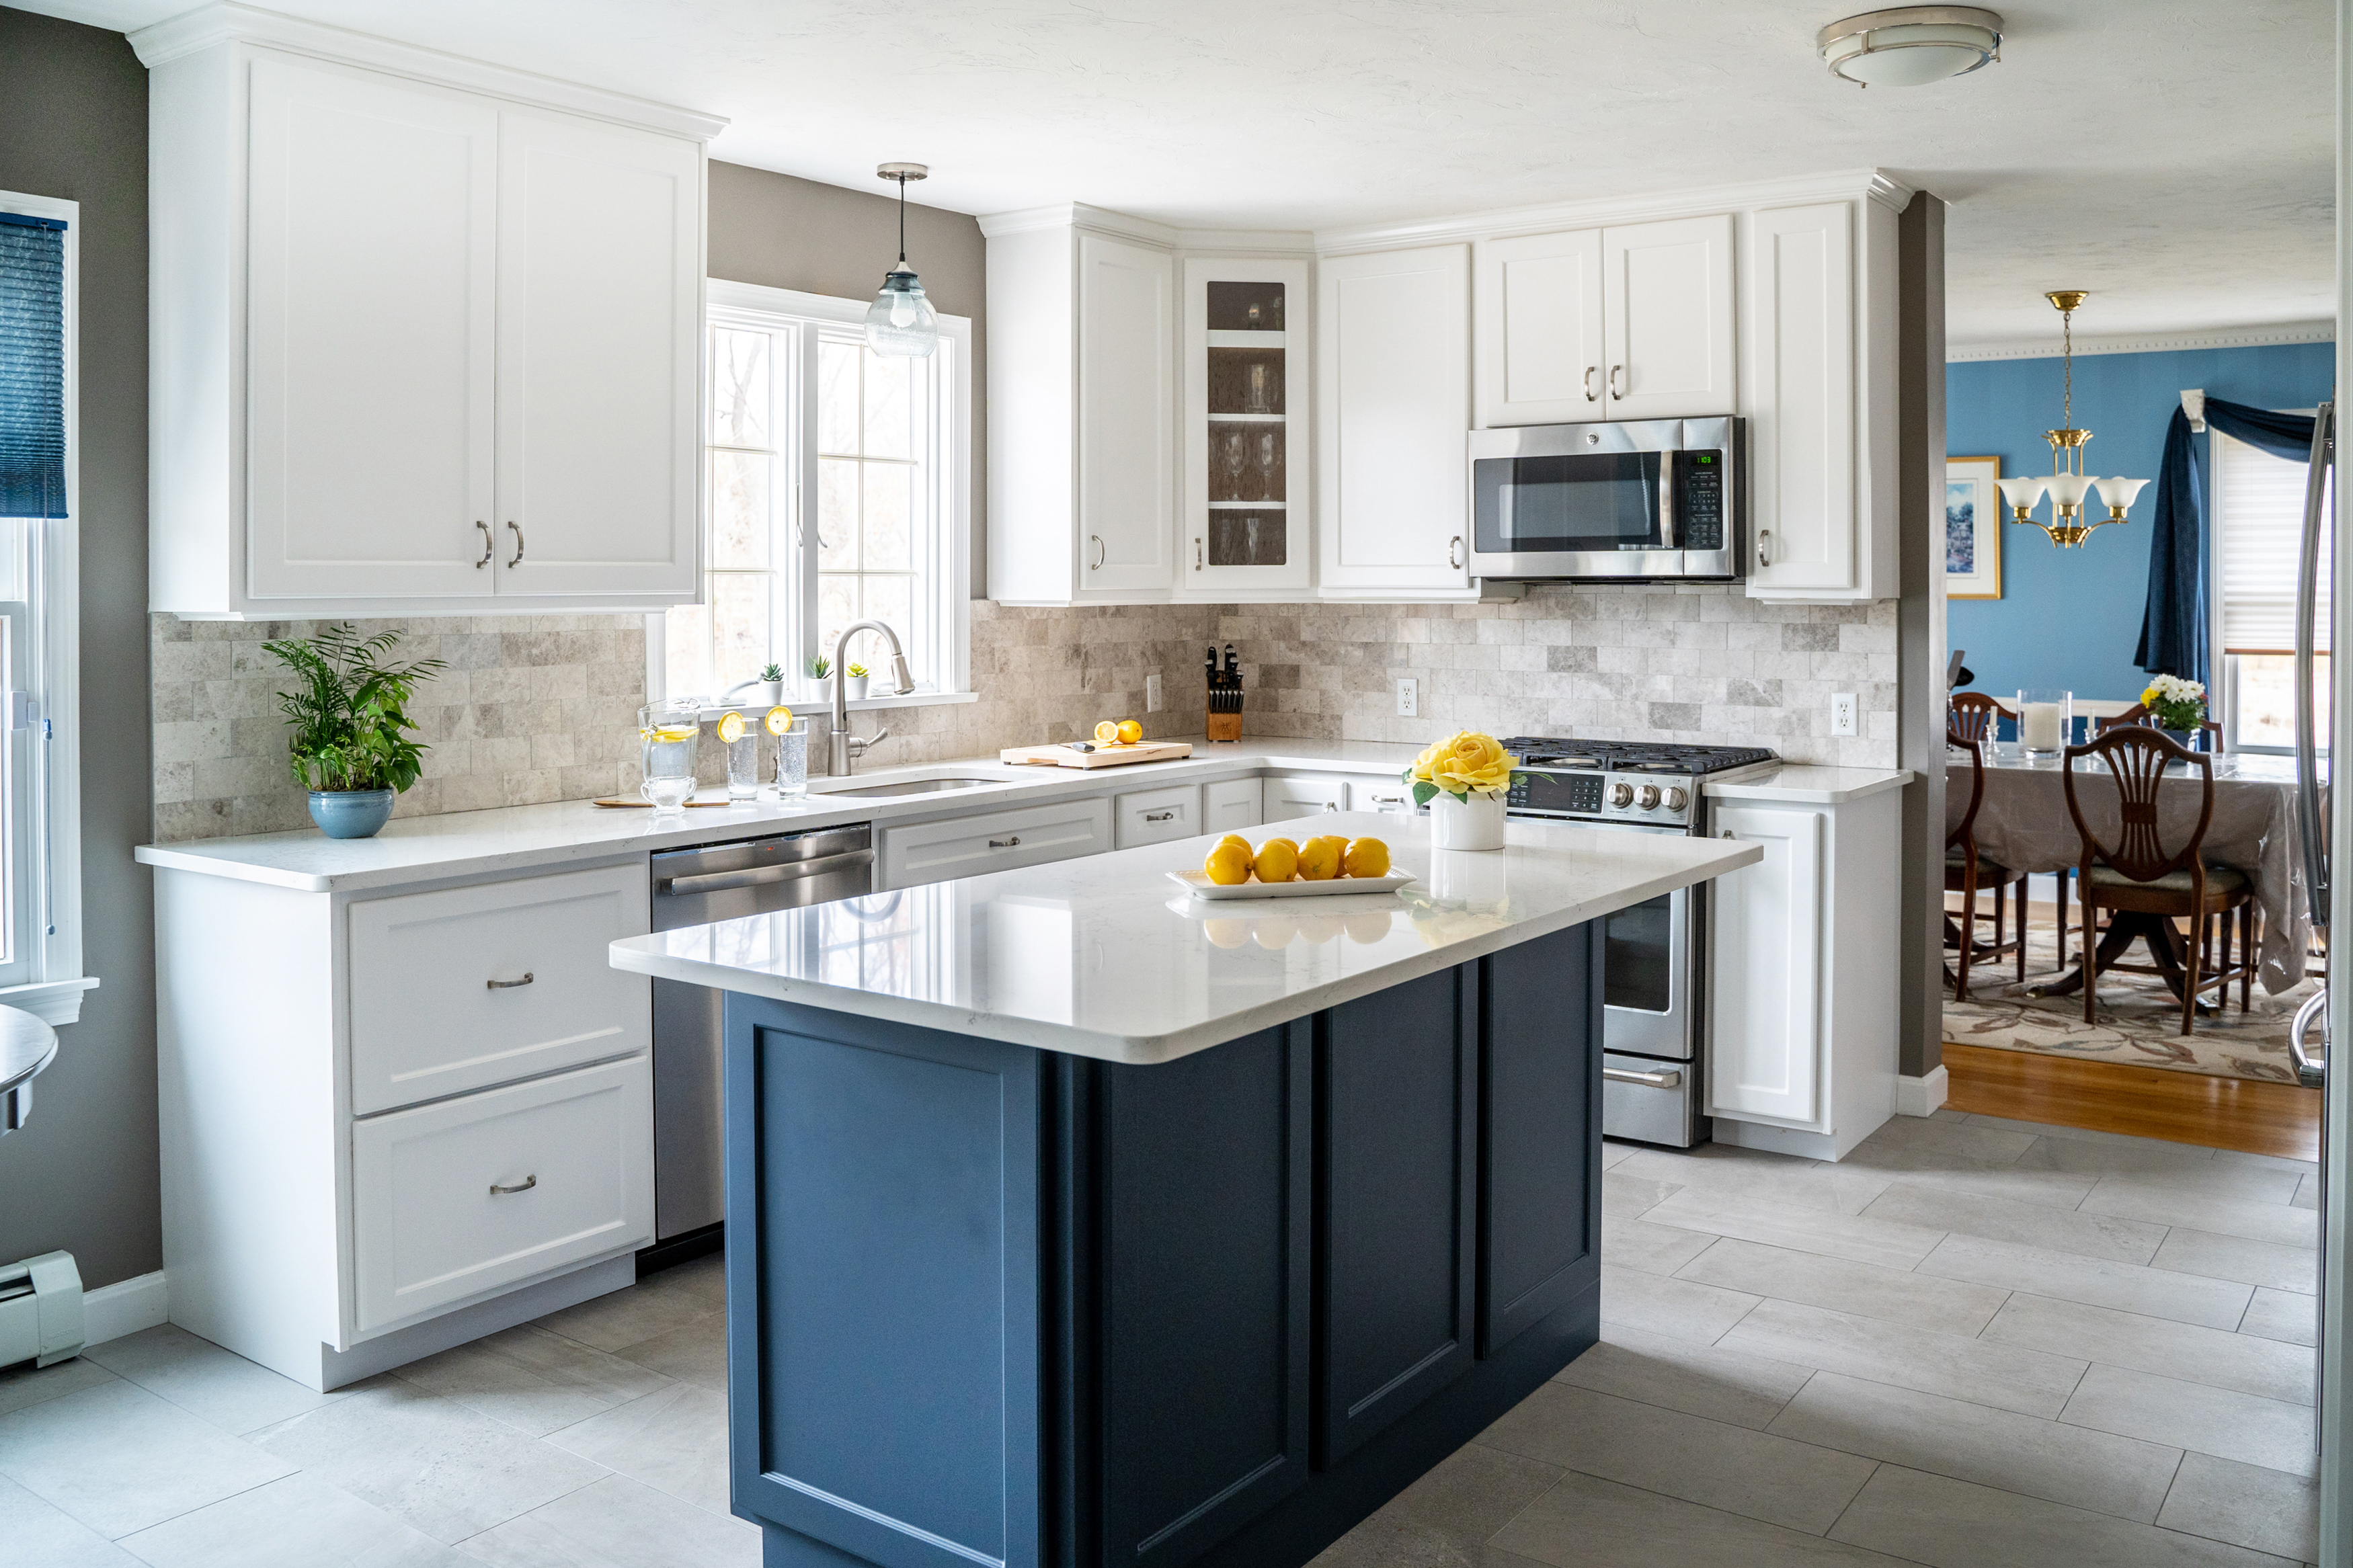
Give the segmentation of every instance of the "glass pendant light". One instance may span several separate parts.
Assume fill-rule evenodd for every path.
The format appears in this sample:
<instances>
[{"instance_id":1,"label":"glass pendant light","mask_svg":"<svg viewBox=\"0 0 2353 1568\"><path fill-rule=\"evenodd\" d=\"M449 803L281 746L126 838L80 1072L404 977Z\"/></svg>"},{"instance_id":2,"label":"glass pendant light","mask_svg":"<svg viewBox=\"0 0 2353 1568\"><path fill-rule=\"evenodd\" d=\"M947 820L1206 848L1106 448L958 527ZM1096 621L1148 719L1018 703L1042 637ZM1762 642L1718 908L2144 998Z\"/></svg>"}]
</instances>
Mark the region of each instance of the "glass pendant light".
<instances>
[{"instance_id":1,"label":"glass pendant light","mask_svg":"<svg viewBox=\"0 0 2353 1568\"><path fill-rule=\"evenodd\" d=\"M2041 527L2058 548L2080 546L2096 528L2128 522L2127 510L2148 481L2119 476L2105 478L2084 473L2084 447L2094 437L2091 430L2073 426L2072 408L2072 314L2089 297L2084 289L2048 290L2045 297L2063 316L2063 400L2062 427L2044 432L2052 454L2052 472L2049 477L2020 476L1998 480L1999 488L2010 510L2010 522ZM2086 503L2094 488L2110 509L2107 518L2093 520L2086 516ZM2052 519L2048 523L2029 514L2048 495L2052 503Z\"/></svg>"},{"instance_id":2,"label":"glass pendant light","mask_svg":"<svg viewBox=\"0 0 2353 1568\"><path fill-rule=\"evenodd\" d=\"M939 322L915 272L908 267L905 252L904 218L906 183L927 177L927 165L902 162L880 164L877 176L900 184L900 253L897 266L887 274L881 290L866 314L865 333L869 346L877 354L907 357L928 357L936 350Z\"/></svg>"}]
</instances>

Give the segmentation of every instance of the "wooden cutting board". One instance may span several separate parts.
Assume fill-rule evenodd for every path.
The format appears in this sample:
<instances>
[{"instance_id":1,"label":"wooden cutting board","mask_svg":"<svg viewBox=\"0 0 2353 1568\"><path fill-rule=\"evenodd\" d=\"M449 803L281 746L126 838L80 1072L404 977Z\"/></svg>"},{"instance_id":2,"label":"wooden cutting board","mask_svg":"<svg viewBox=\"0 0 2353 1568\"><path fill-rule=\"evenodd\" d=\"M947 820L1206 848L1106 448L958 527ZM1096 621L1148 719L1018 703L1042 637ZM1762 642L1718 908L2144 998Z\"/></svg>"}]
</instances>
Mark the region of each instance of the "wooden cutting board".
<instances>
[{"instance_id":1,"label":"wooden cutting board","mask_svg":"<svg viewBox=\"0 0 2353 1568\"><path fill-rule=\"evenodd\" d=\"M1014 765L1055 766L1091 769L1189 757L1193 748L1189 742L1143 742L1131 745L1096 745L1092 752L1080 752L1066 744L1006 748L1000 753L1000 762Z\"/></svg>"}]
</instances>

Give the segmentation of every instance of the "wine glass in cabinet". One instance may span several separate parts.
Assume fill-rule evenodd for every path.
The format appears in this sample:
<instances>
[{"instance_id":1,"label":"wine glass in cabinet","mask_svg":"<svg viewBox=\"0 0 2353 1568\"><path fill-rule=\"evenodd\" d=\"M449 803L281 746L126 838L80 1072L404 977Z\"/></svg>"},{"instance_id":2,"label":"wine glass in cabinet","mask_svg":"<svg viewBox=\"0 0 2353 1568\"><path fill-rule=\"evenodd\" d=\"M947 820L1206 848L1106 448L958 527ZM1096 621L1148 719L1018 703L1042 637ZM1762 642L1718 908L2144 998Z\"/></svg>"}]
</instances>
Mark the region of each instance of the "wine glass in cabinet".
<instances>
[{"instance_id":1,"label":"wine glass in cabinet","mask_svg":"<svg viewBox=\"0 0 2353 1568\"><path fill-rule=\"evenodd\" d=\"M1207 598L1280 598L1298 595L1310 584L1306 472L1290 466L1293 434L1307 427L1309 268L1305 260L1195 257L1185 262L1186 416L1179 593Z\"/></svg>"}]
</instances>

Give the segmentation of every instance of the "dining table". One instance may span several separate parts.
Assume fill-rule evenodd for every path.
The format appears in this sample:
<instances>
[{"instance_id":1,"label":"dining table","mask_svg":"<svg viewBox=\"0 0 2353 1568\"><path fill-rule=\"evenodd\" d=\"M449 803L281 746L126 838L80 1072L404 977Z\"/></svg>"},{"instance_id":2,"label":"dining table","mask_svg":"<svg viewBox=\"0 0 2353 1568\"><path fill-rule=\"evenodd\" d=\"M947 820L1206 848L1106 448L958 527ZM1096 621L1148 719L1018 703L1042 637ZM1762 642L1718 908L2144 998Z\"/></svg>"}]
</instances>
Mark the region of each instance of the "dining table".
<instances>
[{"instance_id":1,"label":"dining table","mask_svg":"<svg viewBox=\"0 0 2353 1568\"><path fill-rule=\"evenodd\" d=\"M2213 755L2214 808L2200 850L2207 864L2229 867L2245 875L2262 918L2259 977L2267 994L2283 995L2304 980L2311 941L2310 911L2299 835L2295 759L2282 754L2232 752ZM2074 870L2083 861L2083 844L2069 809L2063 756L2030 757L2013 742L1984 745L1984 793L1973 829L1980 858L2014 871L2046 873ZM2170 763L2158 795L2159 838L2168 851L2177 850L2194 829L2202 798L2200 773L2188 763ZM2095 759L2077 759L2076 797L2089 828L2103 841L2115 843L2119 832L2118 794L2103 763ZM1947 832L1957 826L1968 807L1970 773L1966 751L1949 752L1947 798ZM2036 987L2046 994L2080 987L2081 965L2066 981ZM2181 952L2178 938L2173 953L2157 953L2160 968L2173 969Z\"/></svg>"}]
</instances>

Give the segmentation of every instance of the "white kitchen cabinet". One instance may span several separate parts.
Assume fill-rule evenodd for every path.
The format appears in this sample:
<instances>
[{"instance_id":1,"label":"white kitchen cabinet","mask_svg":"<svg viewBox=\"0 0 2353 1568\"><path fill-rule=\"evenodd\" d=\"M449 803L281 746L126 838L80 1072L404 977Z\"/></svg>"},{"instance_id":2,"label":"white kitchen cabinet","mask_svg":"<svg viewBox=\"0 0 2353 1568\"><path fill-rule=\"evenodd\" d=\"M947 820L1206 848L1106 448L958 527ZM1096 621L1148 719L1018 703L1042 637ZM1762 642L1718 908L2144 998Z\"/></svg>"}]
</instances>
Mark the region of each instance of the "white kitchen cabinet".
<instances>
[{"instance_id":1,"label":"white kitchen cabinet","mask_svg":"<svg viewBox=\"0 0 2353 1568\"><path fill-rule=\"evenodd\" d=\"M1603 379L1607 419L1630 420L1718 416L1736 413L1734 217L1721 215L1607 226L1602 232L1604 334L1607 363Z\"/></svg>"},{"instance_id":2,"label":"white kitchen cabinet","mask_svg":"<svg viewBox=\"0 0 2353 1568\"><path fill-rule=\"evenodd\" d=\"M1184 425L1178 574L1180 596L1219 598L1296 597L1311 585L1305 431L1310 428L1309 267L1304 260L1193 257L1184 260Z\"/></svg>"},{"instance_id":3,"label":"white kitchen cabinet","mask_svg":"<svg viewBox=\"0 0 2353 1568\"><path fill-rule=\"evenodd\" d=\"M1697 416L1736 413L1734 217L1725 215L1483 239L1479 243L1476 311L1478 424L1483 426Z\"/></svg>"},{"instance_id":4,"label":"white kitchen cabinet","mask_svg":"<svg viewBox=\"0 0 2353 1568\"><path fill-rule=\"evenodd\" d=\"M1469 246L1449 244L1326 258L1319 266L1317 335L1318 582L1325 597L1471 598L1468 573Z\"/></svg>"},{"instance_id":5,"label":"white kitchen cabinet","mask_svg":"<svg viewBox=\"0 0 2353 1568\"><path fill-rule=\"evenodd\" d=\"M989 595L1008 604L1131 603L1166 601L1174 587L1177 491L1176 463L1176 266L1173 249L1151 237L1157 228L1079 205L986 219L989 326Z\"/></svg>"},{"instance_id":6,"label":"white kitchen cabinet","mask_svg":"<svg viewBox=\"0 0 2353 1568\"><path fill-rule=\"evenodd\" d=\"M1750 218L1746 344L1752 597L1875 600L1896 595L1895 214L1881 203L1863 199L1760 210Z\"/></svg>"},{"instance_id":7,"label":"white kitchen cabinet","mask_svg":"<svg viewBox=\"0 0 2353 1568\"><path fill-rule=\"evenodd\" d=\"M902 826L883 826L877 830L876 890L880 891L1040 864L1107 851L1113 847L1113 807L1109 798L1097 797L1012 810L986 812Z\"/></svg>"},{"instance_id":8,"label":"white kitchen cabinet","mask_svg":"<svg viewBox=\"0 0 2353 1568\"><path fill-rule=\"evenodd\" d=\"M1709 890L1707 1106L1718 1142L1820 1159L1840 1159L1894 1115L1896 1088L1896 932L1900 923L1895 882L1885 871L1900 856L1901 790L1889 788L1832 805L1716 799L1712 823L1721 836L1761 846L1764 860L1717 879Z\"/></svg>"},{"instance_id":9,"label":"white kitchen cabinet","mask_svg":"<svg viewBox=\"0 0 2353 1568\"><path fill-rule=\"evenodd\" d=\"M653 1228L649 980L605 965L609 941L649 929L645 863L641 853L612 864L379 894L317 891L160 866L154 871L164 1253L174 1322L313 1389L331 1389L628 1285ZM492 990L522 962L535 983Z\"/></svg>"},{"instance_id":10,"label":"white kitchen cabinet","mask_svg":"<svg viewBox=\"0 0 2353 1568\"><path fill-rule=\"evenodd\" d=\"M698 405L703 262L703 143L724 121L240 8L215 7L139 32L132 43L151 72L151 607L193 616L296 617L660 607L700 596Z\"/></svg>"},{"instance_id":11,"label":"white kitchen cabinet","mask_svg":"<svg viewBox=\"0 0 2353 1568\"><path fill-rule=\"evenodd\" d=\"M1124 793L1113 797L1113 847L1122 849L1198 836L1208 830L1202 821L1202 791L1198 785L1176 785L1158 789Z\"/></svg>"},{"instance_id":12,"label":"white kitchen cabinet","mask_svg":"<svg viewBox=\"0 0 2353 1568\"><path fill-rule=\"evenodd\" d=\"M1262 781L1256 777L1215 782L1202 786L1203 806L1200 832L1209 833L1239 832L1257 826L1262 821L1263 800Z\"/></svg>"},{"instance_id":13,"label":"white kitchen cabinet","mask_svg":"<svg viewBox=\"0 0 2353 1568\"><path fill-rule=\"evenodd\" d=\"M1269 776L1262 780L1262 823L1275 824L1307 816L1341 812L1348 809L1346 780L1337 775L1318 774Z\"/></svg>"}]
</instances>

